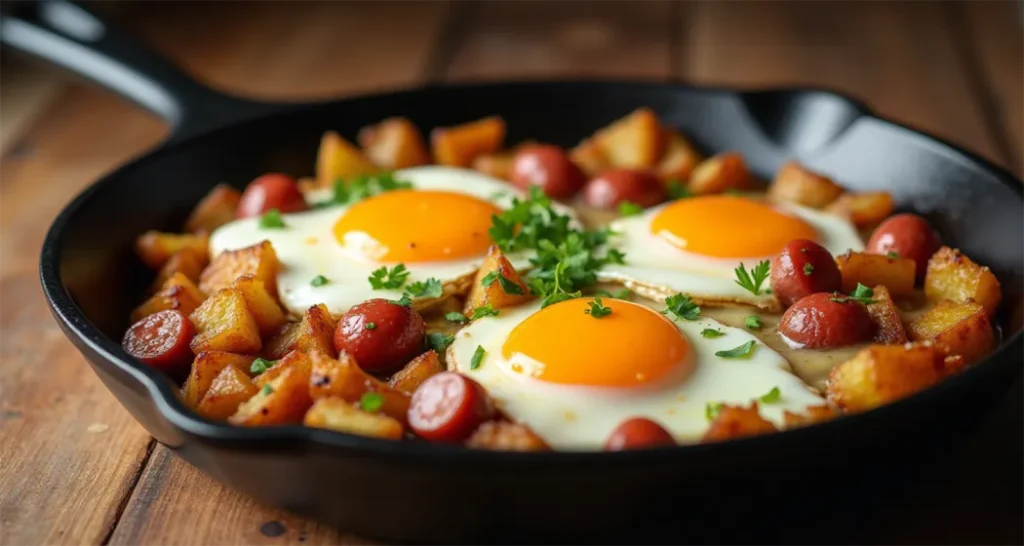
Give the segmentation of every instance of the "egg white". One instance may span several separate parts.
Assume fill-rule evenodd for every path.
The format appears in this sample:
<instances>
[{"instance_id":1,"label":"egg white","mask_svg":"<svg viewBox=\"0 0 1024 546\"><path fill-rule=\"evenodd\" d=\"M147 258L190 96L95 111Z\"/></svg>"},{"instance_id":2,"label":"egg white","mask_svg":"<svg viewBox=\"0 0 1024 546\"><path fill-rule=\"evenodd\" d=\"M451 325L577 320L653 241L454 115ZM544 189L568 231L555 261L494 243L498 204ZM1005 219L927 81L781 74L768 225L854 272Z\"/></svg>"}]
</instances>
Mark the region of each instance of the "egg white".
<instances>
[{"instance_id":1,"label":"egg white","mask_svg":"<svg viewBox=\"0 0 1024 546\"><path fill-rule=\"evenodd\" d=\"M687 294L700 304L731 303L749 304L767 310L780 310L776 298L763 289L758 296L736 284L735 268L742 263L749 270L762 260L770 260L772 256L756 256L739 259L717 259L682 250L650 231L651 222L669 202L646 210L642 215L621 218L609 224L615 234L609 243L626 254L626 264L605 266L598 273L598 278L602 281L622 284L649 298L660 301L675 293ZM774 205L779 211L802 219L818 232L818 243L835 256L849 250L863 251L864 245L854 225L846 219L833 214L797 205L785 203ZM751 229L770 229L770 226L751 226ZM762 288L769 287L766 281Z\"/></svg>"},{"instance_id":2,"label":"egg white","mask_svg":"<svg viewBox=\"0 0 1024 546\"><path fill-rule=\"evenodd\" d=\"M502 348L511 330L541 308L539 303L534 302L511 309L503 309L499 316L478 319L458 333L447 354L447 362L451 368L481 383L507 416L528 426L554 448L561 450L599 450L613 430L625 419L641 416L650 418L661 424L681 443L696 443L709 427L706 411L707 403L749 404L778 386L782 396L778 403L761 404L761 415L778 425L782 425L784 410L803 413L807 406L825 404L824 398L794 375L787 360L744 330L726 326L710 318L675 323L690 345L695 368L685 379L652 387L618 389L552 384L512 371L511 363L503 357ZM731 349L752 340L757 342L749 358L729 359L715 356L715 352ZM478 346L483 347L486 354L477 369L471 369L471 360ZM719 330L725 335L710 339L703 338L699 332L707 328ZM556 343L587 343L586 339L557 339ZM585 299L579 299L581 311L586 308Z\"/></svg>"},{"instance_id":3,"label":"egg white","mask_svg":"<svg viewBox=\"0 0 1024 546\"><path fill-rule=\"evenodd\" d=\"M396 264L377 261L360 254L357 249L343 248L334 235L333 226L350 207L338 205L281 215L286 227L281 229L260 229L258 217L235 220L215 230L210 239L211 258L225 251L247 247L265 240L272 243L281 265L277 280L281 301L288 310L299 315L313 305L324 303L332 313L339 314L356 304L371 298L399 299L404 289L372 289L368 279L373 271L385 265L391 267ZM394 178L411 182L414 189L439 190L463 193L492 203L500 209L510 208L513 197L523 197L523 193L508 183L471 170L439 166L424 166L395 171ZM410 274L406 284L437 277L445 286L468 288L470 278L480 266L485 255L475 257L431 262L405 263ZM519 252L506 255L513 267L520 269L528 267L532 252ZM321 190L307 194L307 200L315 202L329 197L329 191ZM311 286L311 280L321 274L330 282L318 287ZM553 204L558 211L576 220L572 210L562 205Z\"/></svg>"}]
</instances>

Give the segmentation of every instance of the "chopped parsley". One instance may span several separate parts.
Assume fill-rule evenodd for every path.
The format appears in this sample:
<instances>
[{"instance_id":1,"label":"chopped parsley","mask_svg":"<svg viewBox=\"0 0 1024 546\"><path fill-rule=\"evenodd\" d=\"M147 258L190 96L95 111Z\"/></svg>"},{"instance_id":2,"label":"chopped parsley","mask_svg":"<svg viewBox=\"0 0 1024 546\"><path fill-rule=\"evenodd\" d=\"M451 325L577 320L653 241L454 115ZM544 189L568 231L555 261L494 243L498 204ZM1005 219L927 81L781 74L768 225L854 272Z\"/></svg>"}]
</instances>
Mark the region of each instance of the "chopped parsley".
<instances>
[{"instance_id":1,"label":"chopped parsley","mask_svg":"<svg viewBox=\"0 0 1024 546\"><path fill-rule=\"evenodd\" d=\"M321 275L317 275L317 276L313 278L310 282L311 286L318 287L328 284L329 280L325 276Z\"/></svg>"},{"instance_id":2,"label":"chopped parsley","mask_svg":"<svg viewBox=\"0 0 1024 546\"><path fill-rule=\"evenodd\" d=\"M449 334L438 332L427 334L426 339L428 347L442 354L454 341L455 337L453 334Z\"/></svg>"},{"instance_id":3,"label":"chopped parsley","mask_svg":"<svg viewBox=\"0 0 1024 546\"><path fill-rule=\"evenodd\" d=\"M262 229L282 229L287 226L284 222L278 209L270 209L259 218L259 227Z\"/></svg>"},{"instance_id":4,"label":"chopped parsley","mask_svg":"<svg viewBox=\"0 0 1024 546\"><path fill-rule=\"evenodd\" d=\"M274 391L273 387L269 384L265 384L262 388L260 392L260 394L266 396L274 392Z\"/></svg>"},{"instance_id":5,"label":"chopped parsley","mask_svg":"<svg viewBox=\"0 0 1024 546\"><path fill-rule=\"evenodd\" d=\"M276 361L273 361L262 358L256 358L252 363L250 367L250 372L253 374L261 374L265 372L276 364Z\"/></svg>"},{"instance_id":6,"label":"chopped parsley","mask_svg":"<svg viewBox=\"0 0 1024 546\"><path fill-rule=\"evenodd\" d=\"M381 394L374 392L368 392L363 394L359 402L359 406L361 410L372 413L378 412L382 408L384 400L383 396Z\"/></svg>"},{"instance_id":7,"label":"chopped parsley","mask_svg":"<svg viewBox=\"0 0 1024 546\"><path fill-rule=\"evenodd\" d=\"M715 419L718 415L724 404L723 402L707 402L705 408L705 415L707 420L711 421Z\"/></svg>"},{"instance_id":8,"label":"chopped parsley","mask_svg":"<svg viewBox=\"0 0 1024 546\"><path fill-rule=\"evenodd\" d=\"M473 370L479 368L486 353L483 347L478 345L471 358L470 369Z\"/></svg>"},{"instance_id":9,"label":"chopped parsley","mask_svg":"<svg viewBox=\"0 0 1024 546\"><path fill-rule=\"evenodd\" d=\"M670 199L674 200L691 197L692 193L688 190L682 182L678 180L672 180L667 183L666 189Z\"/></svg>"},{"instance_id":10,"label":"chopped parsley","mask_svg":"<svg viewBox=\"0 0 1024 546\"><path fill-rule=\"evenodd\" d=\"M895 251L890 251L885 255L890 258L899 258L899 254Z\"/></svg>"},{"instance_id":11,"label":"chopped parsley","mask_svg":"<svg viewBox=\"0 0 1024 546\"><path fill-rule=\"evenodd\" d=\"M860 282L850 296L850 299L857 301L866 305L869 305L877 302L877 300L873 300L874 293L873 289L862 284Z\"/></svg>"},{"instance_id":12,"label":"chopped parsley","mask_svg":"<svg viewBox=\"0 0 1024 546\"><path fill-rule=\"evenodd\" d=\"M418 281L411 284L407 287L408 292L414 297L437 298L443 294L443 289L441 281L436 278L429 278L425 281Z\"/></svg>"},{"instance_id":13,"label":"chopped parsley","mask_svg":"<svg viewBox=\"0 0 1024 546\"><path fill-rule=\"evenodd\" d=\"M751 340L732 349L715 352L716 356L724 358L744 358L749 357L752 353L756 342L755 340Z\"/></svg>"},{"instance_id":14,"label":"chopped parsley","mask_svg":"<svg viewBox=\"0 0 1024 546\"><path fill-rule=\"evenodd\" d=\"M408 278L409 273L404 265L400 263L389 269L385 265L373 271L368 279L371 285L374 290L385 289L398 289L402 287Z\"/></svg>"},{"instance_id":15,"label":"chopped parsley","mask_svg":"<svg viewBox=\"0 0 1024 546\"><path fill-rule=\"evenodd\" d=\"M412 184L407 181L395 179L392 173L379 173L374 175L361 175L347 181L340 179L335 180L333 187L333 194L330 200L317 204L317 206L342 205L350 204L375 195L389 191L412 188Z\"/></svg>"},{"instance_id":16,"label":"chopped parsley","mask_svg":"<svg viewBox=\"0 0 1024 546\"><path fill-rule=\"evenodd\" d=\"M412 303L412 300L408 292L404 292L401 297L397 300L389 300L391 303L405 307L411 307Z\"/></svg>"},{"instance_id":17,"label":"chopped parsley","mask_svg":"<svg viewBox=\"0 0 1024 546\"><path fill-rule=\"evenodd\" d=\"M775 386L767 393L758 398L763 403L769 404L776 403L780 401L782 397L779 387Z\"/></svg>"},{"instance_id":18,"label":"chopped parsley","mask_svg":"<svg viewBox=\"0 0 1024 546\"><path fill-rule=\"evenodd\" d=\"M620 299L629 299L633 293L628 288L624 288L614 291L616 292L610 292L606 290L599 290L595 292L595 295L609 298Z\"/></svg>"},{"instance_id":19,"label":"chopped parsley","mask_svg":"<svg viewBox=\"0 0 1024 546\"><path fill-rule=\"evenodd\" d=\"M367 322L364 324L364 328L368 330L374 330L378 327L377 326L374 322Z\"/></svg>"},{"instance_id":20,"label":"chopped parsley","mask_svg":"<svg viewBox=\"0 0 1024 546\"><path fill-rule=\"evenodd\" d=\"M480 306L474 309L470 317L469 316L470 320L474 320L485 317L492 316L499 316L499 311L493 308L493 306L489 303L482 306Z\"/></svg>"},{"instance_id":21,"label":"chopped parsley","mask_svg":"<svg viewBox=\"0 0 1024 546\"><path fill-rule=\"evenodd\" d=\"M760 317L755 315L751 315L746 318L745 323L746 328L755 330L763 328L763 322Z\"/></svg>"},{"instance_id":22,"label":"chopped parsley","mask_svg":"<svg viewBox=\"0 0 1024 546\"><path fill-rule=\"evenodd\" d=\"M626 217L638 215L642 213L645 208L633 202L628 201L624 201L619 204L618 210L621 216Z\"/></svg>"},{"instance_id":23,"label":"chopped parsley","mask_svg":"<svg viewBox=\"0 0 1024 546\"><path fill-rule=\"evenodd\" d=\"M811 263L806 263L803 268L803 272L805 276L810 276L814 271L814 267Z\"/></svg>"},{"instance_id":24,"label":"chopped parsley","mask_svg":"<svg viewBox=\"0 0 1024 546\"><path fill-rule=\"evenodd\" d=\"M449 312L444 315L446 320L452 322L463 323L469 321L468 317L464 314L460 312Z\"/></svg>"},{"instance_id":25,"label":"chopped parsley","mask_svg":"<svg viewBox=\"0 0 1024 546\"><path fill-rule=\"evenodd\" d=\"M670 316L674 316L674 320L684 319L689 320L696 320L700 314L700 308L689 296L679 293L668 297L665 302L668 307L662 313Z\"/></svg>"},{"instance_id":26,"label":"chopped parsley","mask_svg":"<svg viewBox=\"0 0 1024 546\"><path fill-rule=\"evenodd\" d=\"M595 319L599 319L612 313L611 308L603 305L600 296L595 296L593 300L588 303L588 308L583 311Z\"/></svg>"},{"instance_id":27,"label":"chopped parsley","mask_svg":"<svg viewBox=\"0 0 1024 546\"><path fill-rule=\"evenodd\" d=\"M710 339L716 338L725 335L720 329L713 329L707 328L700 332L701 336L705 338Z\"/></svg>"},{"instance_id":28,"label":"chopped parsley","mask_svg":"<svg viewBox=\"0 0 1024 546\"><path fill-rule=\"evenodd\" d=\"M760 295L760 290L762 285L769 275L770 262L767 259L760 262L748 272L742 261L735 271L737 278L735 282L743 288L751 292L755 295Z\"/></svg>"},{"instance_id":29,"label":"chopped parsley","mask_svg":"<svg viewBox=\"0 0 1024 546\"><path fill-rule=\"evenodd\" d=\"M490 287L497 281L504 292L508 294L517 295L523 295L524 293L521 287L513 281L502 275L499 270L494 270L487 274L482 280L482 285Z\"/></svg>"}]
</instances>

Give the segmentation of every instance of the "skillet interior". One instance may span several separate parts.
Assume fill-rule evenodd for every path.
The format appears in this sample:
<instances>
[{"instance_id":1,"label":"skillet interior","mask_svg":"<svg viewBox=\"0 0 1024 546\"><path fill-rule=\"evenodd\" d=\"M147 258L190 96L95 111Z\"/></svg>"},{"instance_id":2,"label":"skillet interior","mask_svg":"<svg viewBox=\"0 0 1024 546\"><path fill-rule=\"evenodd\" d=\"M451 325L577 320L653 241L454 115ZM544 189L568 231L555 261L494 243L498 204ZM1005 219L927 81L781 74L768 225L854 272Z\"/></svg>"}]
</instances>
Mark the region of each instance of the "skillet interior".
<instances>
[{"instance_id":1,"label":"skillet interior","mask_svg":"<svg viewBox=\"0 0 1024 546\"><path fill-rule=\"evenodd\" d=\"M582 538L609 540L622 531L630 538L670 532L674 540L771 540L763 533L782 528L778 513L759 519L759 509L780 503L801 503L790 531L836 532L834 516L857 529L848 509L811 500L822 494L823 483L864 509L861 494L908 481L907 466L919 467L924 455L949 448L1009 385L1021 364L1022 191L1018 180L972 156L867 114L860 105L831 93L812 91L735 92L664 85L592 83L528 83L434 88L342 101L284 113L218 130L164 150L113 173L76 200L56 221L42 252L43 285L62 324L108 386L151 433L204 471L255 497L365 535L404 540L475 541ZM394 444L293 427L256 430L235 429L194 419L173 396L172 386L158 374L126 364L118 343L130 309L151 276L130 252L135 235L149 228L173 230L212 184L223 181L239 187L267 170L310 175L321 132L334 128L350 139L361 126L392 115L406 115L424 130L495 114L509 121L509 143L529 138L567 146L637 106L650 106L707 151L740 150L758 175L766 177L791 156L857 190L884 189L892 192L901 208L920 212L936 225L944 239L995 271L1003 283L1005 303L1000 315L1004 343L1000 352L971 371L923 394L870 413L803 430L724 444L625 454L572 454L528 455L481 453L421 444Z\"/></svg>"}]
</instances>

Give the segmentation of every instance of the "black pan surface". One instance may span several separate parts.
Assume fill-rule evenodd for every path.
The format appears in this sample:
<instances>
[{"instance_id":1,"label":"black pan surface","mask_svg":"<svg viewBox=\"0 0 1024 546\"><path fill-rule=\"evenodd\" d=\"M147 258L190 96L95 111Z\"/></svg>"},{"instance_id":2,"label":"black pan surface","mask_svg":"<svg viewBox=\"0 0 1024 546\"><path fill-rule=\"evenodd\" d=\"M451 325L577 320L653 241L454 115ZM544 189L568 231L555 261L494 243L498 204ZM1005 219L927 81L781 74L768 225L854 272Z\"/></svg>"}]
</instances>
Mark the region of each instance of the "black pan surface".
<instances>
[{"instance_id":1,"label":"black pan surface","mask_svg":"<svg viewBox=\"0 0 1024 546\"><path fill-rule=\"evenodd\" d=\"M836 93L803 89L740 91L658 83L590 82L530 82L430 87L305 106L264 105L229 98L201 87L109 28L96 39L69 32L47 9L90 17L69 4L50 2L2 15L0 37L4 43L72 68L162 115L177 127L169 143L101 179L75 198L54 221L41 253L41 282L56 319L108 388L152 435L202 471L259 500L361 535L408 542L643 541L682 542L869 541L864 523L880 510L898 509L901 492L954 447L1011 385L1022 364L1021 301L1024 266L1024 203L1020 181L991 163L939 140L873 116L864 105ZM733 442L626 453L492 453L414 442L395 443L294 426L257 429L238 428L203 420L185 409L169 379L129 358L118 345L130 310L152 276L131 253L134 237L146 229L174 230L197 201L218 181L240 187L267 170L309 176L321 133L330 128L351 139L361 126L393 115L407 116L424 131L494 114L508 120L510 143L529 138L567 146L638 106L648 106L707 151L739 150L757 174L767 177L792 157L856 190L884 189L894 193L900 208L924 214L939 229L943 239L994 270L1003 283L1002 344L988 359L957 377L913 397L871 412L804 429Z\"/></svg>"}]
</instances>

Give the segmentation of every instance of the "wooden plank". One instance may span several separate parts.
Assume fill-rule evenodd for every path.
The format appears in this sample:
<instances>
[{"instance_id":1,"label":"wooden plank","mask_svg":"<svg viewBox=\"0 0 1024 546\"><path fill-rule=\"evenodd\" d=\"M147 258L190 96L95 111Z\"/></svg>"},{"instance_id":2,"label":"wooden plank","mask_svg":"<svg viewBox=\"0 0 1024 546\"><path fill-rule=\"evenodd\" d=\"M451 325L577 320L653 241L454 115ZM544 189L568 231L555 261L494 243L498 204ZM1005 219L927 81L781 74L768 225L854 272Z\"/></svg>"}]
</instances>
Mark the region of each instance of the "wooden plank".
<instances>
[{"instance_id":1,"label":"wooden plank","mask_svg":"<svg viewBox=\"0 0 1024 546\"><path fill-rule=\"evenodd\" d=\"M4 75L4 79L0 86L0 156L6 153L17 139L31 126L33 121L48 107L63 88L63 79L56 74L54 70L45 68L16 57L5 56L0 59L0 70Z\"/></svg>"},{"instance_id":2,"label":"wooden plank","mask_svg":"<svg viewBox=\"0 0 1024 546\"><path fill-rule=\"evenodd\" d=\"M465 36L455 45L451 63L444 74L447 79L462 80L516 78L566 78L577 77L666 78L672 73L671 47L673 3L657 1L631 2L618 1L585 3L560 1L539 3L514 1L475 2L464 18Z\"/></svg>"}]
</instances>

